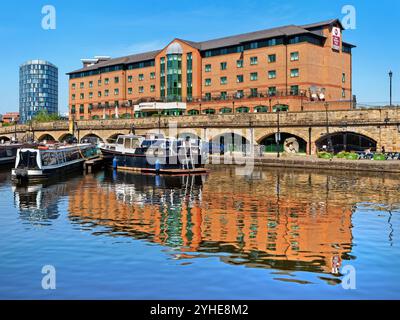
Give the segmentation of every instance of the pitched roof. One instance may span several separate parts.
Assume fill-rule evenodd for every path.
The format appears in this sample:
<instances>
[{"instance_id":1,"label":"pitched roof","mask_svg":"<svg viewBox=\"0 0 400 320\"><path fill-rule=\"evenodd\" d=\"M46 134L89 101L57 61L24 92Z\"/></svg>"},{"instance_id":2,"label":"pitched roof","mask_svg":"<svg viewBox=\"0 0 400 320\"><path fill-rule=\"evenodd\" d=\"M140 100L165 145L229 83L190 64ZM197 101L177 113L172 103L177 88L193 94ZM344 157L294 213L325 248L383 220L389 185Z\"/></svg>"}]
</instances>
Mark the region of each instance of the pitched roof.
<instances>
[{"instance_id":1,"label":"pitched roof","mask_svg":"<svg viewBox=\"0 0 400 320\"><path fill-rule=\"evenodd\" d=\"M310 24L302 25L301 27L305 29L309 29L318 28L325 26L330 25L337 23L339 24L342 29L344 29L342 25L342 24L339 19L329 19L331 20L327 20L320 22Z\"/></svg>"},{"instance_id":2,"label":"pitched roof","mask_svg":"<svg viewBox=\"0 0 400 320\"><path fill-rule=\"evenodd\" d=\"M343 29L342 25L338 19L332 19L321 22L300 26L290 25L268 29L247 33L199 42L190 41L177 38L179 40L201 51L210 50L218 48L234 46L253 41L283 36L293 36L307 34L325 38L322 33L317 30L313 30L324 26L331 25L337 22ZM95 70L100 68L122 64L128 64L138 62L146 61L154 59L161 50L154 51L131 55L123 57L112 59L102 62L67 73L68 75L80 72Z\"/></svg>"},{"instance_id":3,"label":"pitched roof","mask_svg":"<svg viewBox=\"0 0 400 320\"><path fill-rule=\"evenodd\" d=\"M86 67L67 73L67 75L68 75L75 73L96 70L100 68L105 67L113 66L123 64L129 64L133 63L146 61L154 59L161 50L158 50L154 51L136 54L112 59L105 61Z\"/></svg>"}]
</instances>

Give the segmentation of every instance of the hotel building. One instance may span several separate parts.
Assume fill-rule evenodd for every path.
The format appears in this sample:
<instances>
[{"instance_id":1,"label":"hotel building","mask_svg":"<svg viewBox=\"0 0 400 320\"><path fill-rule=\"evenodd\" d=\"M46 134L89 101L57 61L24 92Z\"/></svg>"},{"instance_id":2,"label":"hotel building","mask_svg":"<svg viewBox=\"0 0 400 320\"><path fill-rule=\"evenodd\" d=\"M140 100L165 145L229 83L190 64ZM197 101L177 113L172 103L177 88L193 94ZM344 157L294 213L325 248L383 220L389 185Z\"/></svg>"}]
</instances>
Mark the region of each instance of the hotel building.
<instances>
[{"instance_id":1,"label":"hotel building","mask_svg":"<svg viewBox=\"0 0 400 320\"><path fill-rule=\"evenodd\" d=\"M69 73L69 103L70 117L76 119L94 119L144 117L150 114L137 107L158 102L169 102L177 105L162 112L168 115L195 114L214 114L244 112L273 112L278 109L289 111L325 110L328 101L330 109L348 109L353 107L352 76L352 45L342 40L343 27L338 19L318 23L299 26L291 25L212 40L200 42L195 42L176 38L163 49L119 58L99 57L83 60L83 68Z\"/></svg>"}]
</instances>

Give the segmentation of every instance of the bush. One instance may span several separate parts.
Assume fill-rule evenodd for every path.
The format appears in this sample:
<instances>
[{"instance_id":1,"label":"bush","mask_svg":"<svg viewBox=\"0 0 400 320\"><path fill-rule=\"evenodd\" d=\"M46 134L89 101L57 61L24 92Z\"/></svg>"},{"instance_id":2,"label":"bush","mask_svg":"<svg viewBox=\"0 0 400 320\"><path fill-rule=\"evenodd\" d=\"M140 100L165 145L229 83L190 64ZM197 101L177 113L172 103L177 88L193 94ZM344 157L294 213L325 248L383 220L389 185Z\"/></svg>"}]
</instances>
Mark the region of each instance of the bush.
<instances>
[{"instance_id":1,"label":"bush","mask_svg":"<svg viewBox=\"0 0 400 320\"><path fill-rule=\"evenodd\" d=\"M328 152L319 152L318 154L318 158L325 159L331 159L333 158L333 154Z\"/></svg>"},{"instance_id":2,"label":"bush","mask_svg":"<svg viewBox=\"0 0 400 320\"><path fill-rule=\"evenodd\" d=\"M342 159L347 157L348 153L344 151L342 151L336 155L336 158Z\"/></svg>"},{"instance_id":3,"label":"bush","mask_svg":"<svg viewBox=\"0 0 400 320\"><path fill-rule=\"evenodd\" d=\"M383 161L387 159L386 158L384 154L382 154L376 153L378 154L374 154L373 160L379 161Z\"/></svg>"},{"instance_id":4,"label":"bush","mask_svg":"<svg viewBox=\"0 0 400 320\"><path fill-rule=\"evenodd\" d=\"M345 157L347 160L357 160L359 159L359 155L355 153L347 153Z\"/></svg>"}]
</instances>

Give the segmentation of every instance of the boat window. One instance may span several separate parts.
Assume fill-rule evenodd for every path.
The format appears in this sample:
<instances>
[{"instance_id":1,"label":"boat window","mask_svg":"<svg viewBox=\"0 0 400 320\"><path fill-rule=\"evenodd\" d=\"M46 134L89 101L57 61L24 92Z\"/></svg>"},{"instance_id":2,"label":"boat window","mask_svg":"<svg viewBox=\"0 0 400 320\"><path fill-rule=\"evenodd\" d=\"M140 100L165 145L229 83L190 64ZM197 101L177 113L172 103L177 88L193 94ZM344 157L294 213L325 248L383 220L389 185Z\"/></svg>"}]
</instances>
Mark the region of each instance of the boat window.
<instances>
[{"instance_id":1,"label":"boat window","mask_svg":"<svg viewBox=\"0 0 400 320\"><path fill-rule=\"evenodd\" d=\"M122 145L123 143L123 138L118 138L117 143L118 144Z\"/></svg>"},{"instance_id":2,"label":"boat window","mask_svg":"<svg viewBox=\"0 0 400 320\"><path fill-rule=\"evenodd\" d=\"M125 138L124 144L124 148L126 149L130 149L131 147L131 139L127 138Z\"/></svg>"},{"instance_id":3,"label":"boat window","mask_svg":"<svg viewBox=\"0 0 400 320\"><path fill-rule=\"evenodd\" d=\"M74 160L80 159L81 157L81 156L78 150L73 150L75 151L72 151L71 159Z\"/></svg>"},{"instance_id":4,"label":"boat window","mask_svg":"<svg viewBox=\"0 0 400 320\"><path fill-rule=\"evenodd\" d=\"M63 152L59 152L57 155L58 160L58 164L60 164L64 163L64 159Z\"/></svg>"},{"instance_id":5,"label":"boat window","mask_svg":"<svg viewBox=\"0 0 400 320\"><path fill-rule=\"evenodd\" d=\"M18 168L22 169L20 168L38 169L38 166L36 158L37 156L37 152L26 151L24 152L20 152L20 160L17 167Z\"/></svg>"},{"instance_id":6,"label":"boat window","mask_svg":"<svg viewBox=\"0 0 400 320\"><path fill-rule=\"evenodd\" d=\"M140 143L139 139L132 139L132 148L134 149L140 147Z\"/></svg>"}]
</instances>

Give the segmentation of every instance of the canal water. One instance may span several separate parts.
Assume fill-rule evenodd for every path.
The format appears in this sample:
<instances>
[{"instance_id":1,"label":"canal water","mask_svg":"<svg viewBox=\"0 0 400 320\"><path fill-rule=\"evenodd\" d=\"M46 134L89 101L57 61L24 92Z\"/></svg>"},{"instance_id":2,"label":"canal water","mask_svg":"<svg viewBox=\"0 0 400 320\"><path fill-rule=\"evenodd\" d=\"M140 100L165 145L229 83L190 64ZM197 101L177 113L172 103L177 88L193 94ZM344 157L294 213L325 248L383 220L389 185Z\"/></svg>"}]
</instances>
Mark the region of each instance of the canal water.
<instances>
[{"instance_id":1,"label":"canal water","mask_svg":"<svg viewBox=\"0 0 400 320\"><path fill-rule=\"evenodd\" d=\"M349 172L323 172L275 169L258 169L251 174L241 175L233 167L215 169L206 177L157 177L108 171L87 175L75 175L44 184L18 186L11 184L9 170L0 172L0 299L267 299L400 299L400 190L399 176L379 174L357 174ZM54 266L56 290L43 290L42 283L44 266ZM338 261L338 274L332 269L333 261Z\"/></svg>"}]
</instances>

